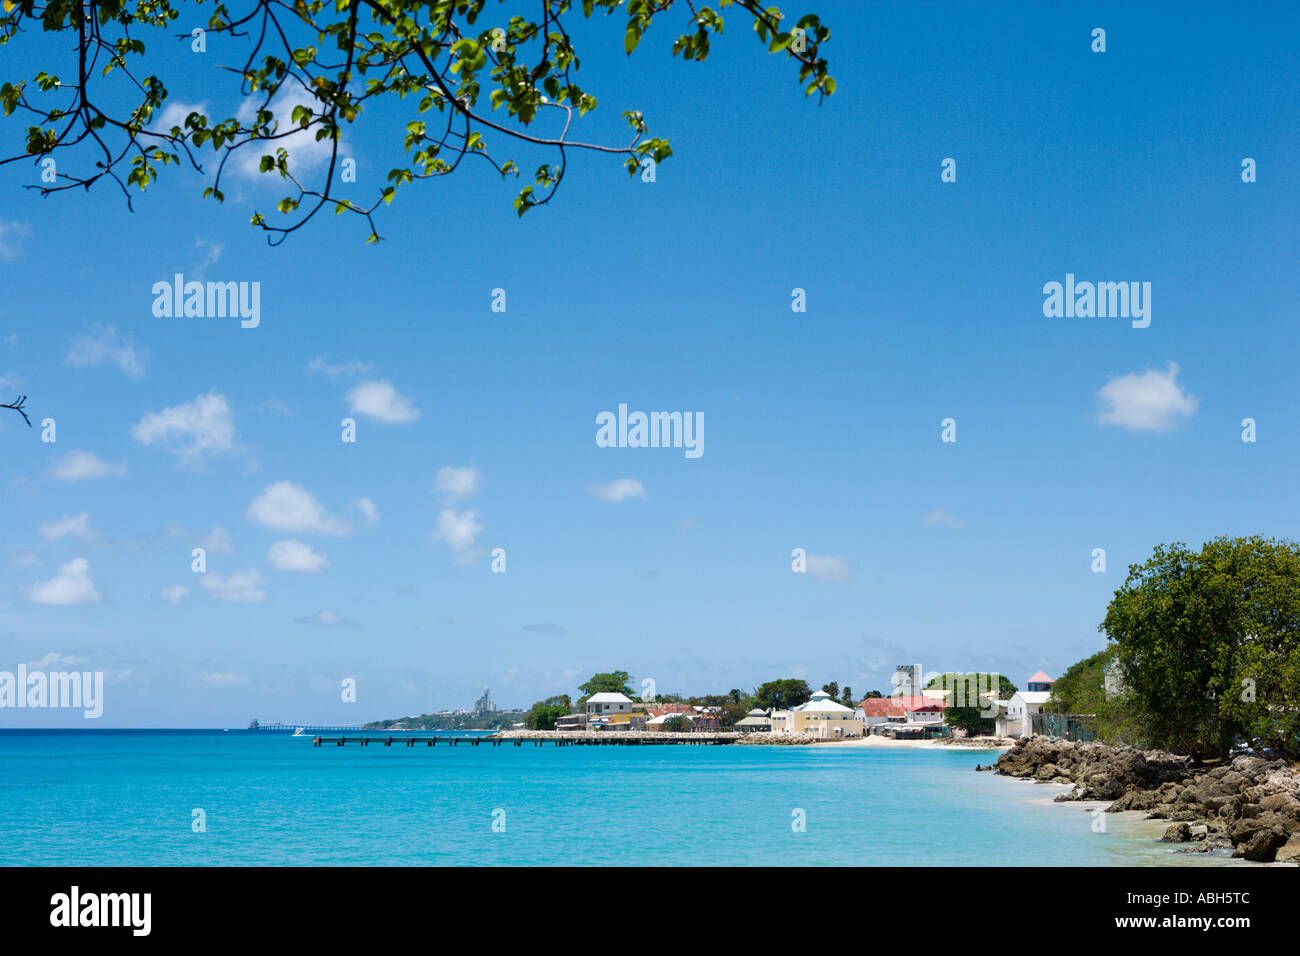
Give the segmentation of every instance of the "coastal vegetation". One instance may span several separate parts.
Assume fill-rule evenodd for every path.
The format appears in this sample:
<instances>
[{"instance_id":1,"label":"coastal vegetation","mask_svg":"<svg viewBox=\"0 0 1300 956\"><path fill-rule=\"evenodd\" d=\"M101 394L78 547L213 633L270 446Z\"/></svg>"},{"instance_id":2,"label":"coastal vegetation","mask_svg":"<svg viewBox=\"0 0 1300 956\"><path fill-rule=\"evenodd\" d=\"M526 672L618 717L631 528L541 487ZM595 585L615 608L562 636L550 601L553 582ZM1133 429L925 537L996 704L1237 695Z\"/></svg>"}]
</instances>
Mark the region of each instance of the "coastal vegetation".
<instances>
[{"instance_id":1,"label":"coastal vegetation","mask_svg":"<svg viewBox=\"0 0 1300 956\"><path fill-rule=\"evenodd\" d=\"M1114 645L1118 680L1111 700L1096 699L1097 664L1092 657L1078 665L1079 684L1092 683L1092 690L1065 688L1081 706L1095 700L1104 736L1143 746L1157 747L1203 759L1225 756L1239 743L1292 760L1300 758L1300 547L1293 541L1253 537L1212 539L1196 552L1181 543L1157 546L1148 561L1131 566L1125 583L1114 595L1100 628Z\"/></svg>"},{"instance_id":2,"label":"coastal vegetation","mask_svg":"<svg viewBox=\"0 0 1300 956\"><path fill-rule=\"evenodd\" d=\"M364 730L402 730L417 731L460 730L501 730L508 729L524 720L525 714L519 710L500 710L480 713L468 712L454 712L434 713L375 721L364 724Z\"/></svg>"},{"instance_id":3,"label":"coastal vegetation","mask_svg":"<svg viewBox=\"0 0 1300 956\"><path fill-rule=\"evenodd\" d=\"M572 703L569 695L557 695L535 703L526 714L523 722L528 729L539 730L554 730L557 719L572 712Z\"/></svg>"},{"instance_id":4,"label":"coastal vegetation","mask_svg":"<svg viewBox=\"0 0 1300 956\"><path fill-rule=\"evenodd\" d=\"M759 686L754 693L756 707L766 709L790 709L806 702L811 698L811 691L806 681L801 679L786 678L767 682Z\"/></svg>"},{"instance_id":5,"label":"coastal vegetation","mask_svg":"<svg viewBox=\"0 0 1300 956\"><path fill-rule=\"evenodd\" d=\"M1117 647L1111 646L1070 666L1052 685L1050 698L1046 709L1054 713L1092 715L1102 716L1108 709L1104 689L1106 669L1116 657Z\"/></svg>"},{"instance_id":6,"label":"coastal vegetation","mask_svg":"<svg viewBox=\"0 0 1300 956\"><path fill-rule=\"evenodd\" d=\"M632 679L629 672L619 670L608 673L597 673L578 688L582 693L578 701L579 709L584 706L588 698L598 693L620 693L632 699L637 695L630 685Z\"/></svg>"},{"instance_id":7,"label":"coastal vegetation","mask_svg":"<svg viewBox=\"0 0 1300 956\"><path fill-rule=\"evenodd\" d=\"M996 709L989 706L986 700L991 694L1002 700L1010 698L1019 689L1004 676L985 673L970 672L966 673L944 673L932 679L928 685L928 689L943 689L951 692L943 713L944 721L951 729L964 731L969 737L993 735L996 729L995 720Z\"/></svg>"}]
</instances>

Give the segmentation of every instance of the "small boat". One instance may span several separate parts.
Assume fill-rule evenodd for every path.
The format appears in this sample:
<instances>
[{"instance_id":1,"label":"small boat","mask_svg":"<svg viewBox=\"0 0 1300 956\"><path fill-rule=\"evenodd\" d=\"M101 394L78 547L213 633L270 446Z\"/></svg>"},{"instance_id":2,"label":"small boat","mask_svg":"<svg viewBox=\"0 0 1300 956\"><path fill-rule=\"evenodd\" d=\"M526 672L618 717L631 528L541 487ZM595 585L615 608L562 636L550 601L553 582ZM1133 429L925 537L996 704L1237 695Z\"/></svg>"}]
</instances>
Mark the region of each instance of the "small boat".
<instances>
[{"instance_id":1,"label":"small boat","mask_svg":"<svg viewBox=\"0 0 1300 956\"><path fill-rule=\"evenodd\" d=\"M303 727L298 727L292 736L297 737L306 736Z\"/></svg>"}]
</instances>

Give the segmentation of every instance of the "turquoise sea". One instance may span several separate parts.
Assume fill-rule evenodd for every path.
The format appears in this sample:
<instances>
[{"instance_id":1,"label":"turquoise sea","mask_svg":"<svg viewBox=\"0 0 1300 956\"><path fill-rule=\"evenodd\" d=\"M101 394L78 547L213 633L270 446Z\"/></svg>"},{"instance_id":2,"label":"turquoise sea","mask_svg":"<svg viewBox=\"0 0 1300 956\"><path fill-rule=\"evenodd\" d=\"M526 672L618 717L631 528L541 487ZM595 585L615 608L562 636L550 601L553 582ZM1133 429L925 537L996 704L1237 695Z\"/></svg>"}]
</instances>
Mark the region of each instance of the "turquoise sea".
<instances>
[{"instance_id":1,"label":"turquoise sea","mask_svg":"<svg viewBox=\"0 0 1300 956\"><path fill-rule=\"evenodd\" d=\"M0 731L0 865L692 865L1221 865L1230 861L1175 853L1155 840L1163 827L1125 815L1105 815L1106 833L1093 832L1093 816L1082 806L1050 803L1058 789L972 771L992 758L988 752L804 747L423 747L312 747L310 737L192 732L107 731L72 733ZM194 810L202 810L207 832L193 832ZM805 829L794 829L801 810Z\"/></svg>"}]
</instances>

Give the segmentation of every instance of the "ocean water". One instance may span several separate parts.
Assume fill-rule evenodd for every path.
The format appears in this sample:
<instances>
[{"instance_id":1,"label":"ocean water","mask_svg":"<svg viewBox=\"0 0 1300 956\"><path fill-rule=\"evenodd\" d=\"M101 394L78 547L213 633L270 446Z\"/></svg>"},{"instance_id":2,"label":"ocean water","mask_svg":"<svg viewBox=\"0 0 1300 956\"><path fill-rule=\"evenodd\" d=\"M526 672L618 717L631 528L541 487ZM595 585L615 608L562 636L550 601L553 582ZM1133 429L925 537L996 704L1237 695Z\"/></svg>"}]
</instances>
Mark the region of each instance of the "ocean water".
<instances>
[{"instance_id":1,"label":"ocean water","mask_svg":"<svg viewBox=\"0 0 1300 956\"><path fill-rule=\"evenodd\" d=\"M1060 788L1030 784L972 770L991 759L986 751L798 747L447 747L312 747L309 736L103 731L90 733L0 732L0 865L932 865L1222 865L1229 861L1173 852L1156 840L1164 827L1128 815L1105 814L1106 833L1093 832L1093 815L1079 805L1050 803ZM196 808L204 812L206 833L191 828Z\"/></svg>"}]
</instances>

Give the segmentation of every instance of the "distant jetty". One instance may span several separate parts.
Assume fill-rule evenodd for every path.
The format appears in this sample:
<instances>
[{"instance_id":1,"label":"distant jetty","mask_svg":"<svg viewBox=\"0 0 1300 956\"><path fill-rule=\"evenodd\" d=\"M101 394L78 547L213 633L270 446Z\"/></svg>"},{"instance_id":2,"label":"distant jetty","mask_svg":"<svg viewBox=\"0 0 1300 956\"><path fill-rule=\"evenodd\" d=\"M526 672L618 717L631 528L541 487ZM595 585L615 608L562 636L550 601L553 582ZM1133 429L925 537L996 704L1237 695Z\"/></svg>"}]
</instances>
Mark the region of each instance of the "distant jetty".
<instances>
[{"instance_id":1,"label":"distant jetty","mask_svg":"<svg viewBox=\"0 0 1300 956\"><path fill-rule=\"evenodd\" d=\"M569 732L515 730L471 736L458 736L443 734L424 735L405 732L377 735L363 733L333 737L317 735L313 737L313 746L377 746L390 747L395 745L436 747L524 745L543 746L547 744L557 747L569 746L688 745L727 745L736 743L744 736L735 732L663 733L619 732Z\"/></svg>"},{"instance_id":2,"label":"distant jetty","mask_svg":"<svg viewBox=\"0 0 1300 956\"><path fill-rule=\"evenodd\" d=\"M254 719L247 728L249 732L288 733L292 734L301 732L305 735L320 732L338 732L361 731L365 725L361 723L349 724L293 723L270 722L265 724Z\"/></svg>"}]
</instances>

